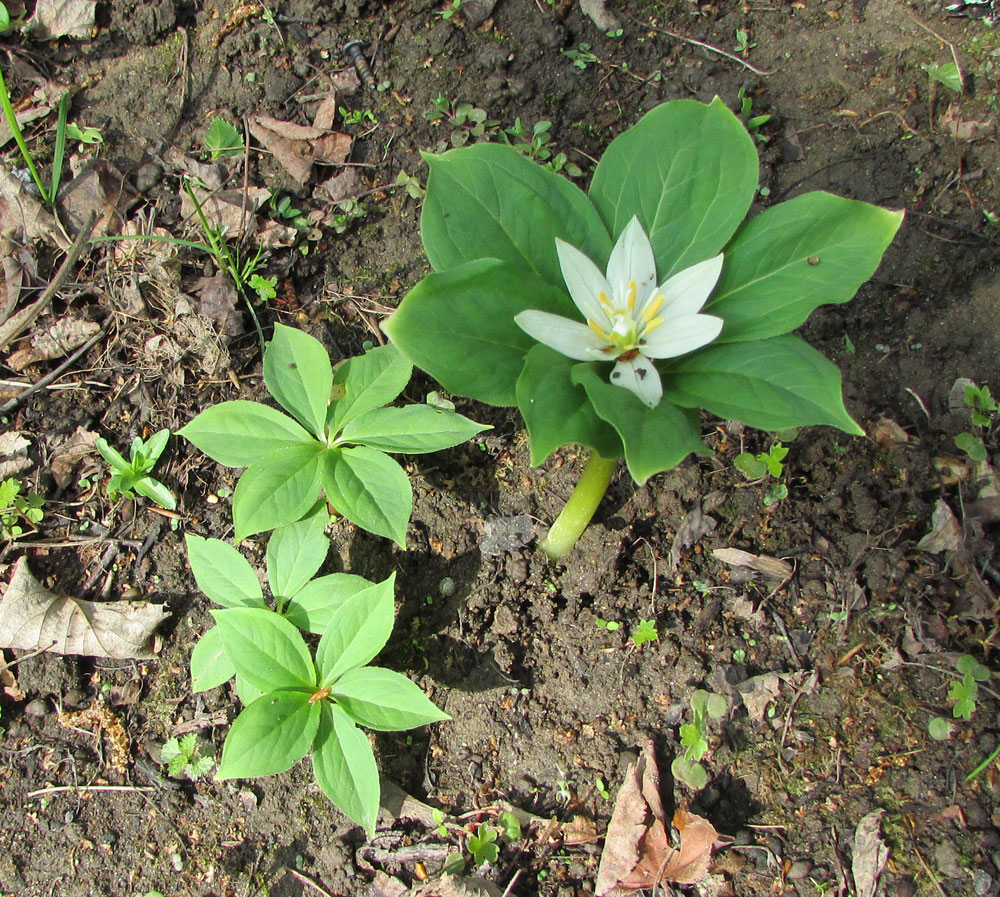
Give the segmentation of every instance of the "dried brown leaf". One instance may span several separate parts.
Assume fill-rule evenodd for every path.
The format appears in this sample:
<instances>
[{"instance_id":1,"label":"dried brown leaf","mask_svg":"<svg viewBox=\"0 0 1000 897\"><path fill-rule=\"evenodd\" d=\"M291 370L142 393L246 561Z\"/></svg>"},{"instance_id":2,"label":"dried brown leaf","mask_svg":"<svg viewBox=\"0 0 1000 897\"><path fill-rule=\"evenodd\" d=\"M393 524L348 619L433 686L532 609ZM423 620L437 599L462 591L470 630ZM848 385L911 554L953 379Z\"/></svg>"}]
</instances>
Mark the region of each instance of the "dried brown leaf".
<instances>
[{"instance_id":1,"label":"dried brown leaf","mask_svg":"<svg viewBox=\"0 0 1000 897\"><path fill-rule=\"evenodd\" d=\"M55 319L47 318L43 326L37 326L33 332L28 346L12 353L7 359L6 364L16 371L20 372L30 365L38 362L62 357L83 344L101 331L101 325L96 322L84 320L78 317L62 316Z\"/></svg>"},{"instance_id":2,"label":"dried brown leaf","mask_svg":"<svg viewBox=\"0 0 1000 897\"><path fill-rule=\"evenodd\" d=\"M29 194L22 182L0 165L0 233L12 233L19 242L29 243L40 238L52 245L62 249L69 249L70 241L61 233L52 214L45 209L39 201Z\"/></svg>"},{"instance_id":3,"label":"dried brown leaf","mask_svg":"<svg viewBox=\"0 0 1000 897\"><path fill-rule=\"evenodd\" d=\"M932 516L931 530L918 542L916 547L920 550L935 554L947 551L956 551L961 548L963 540L962 529L950 507L944 499L937 499Z\"/></svg>"},{"instance_id":4,"label":"dried brown leaf","mask_svg":"<svg viewBox=\"0 0 1000 897\"><path fill-rule=\"evenodd\" d=\"M349 135L336 132L329 132L310 126L305 126L279 120L266 116L253 116L249 123L251 133L296 182L304 185L309 180L314 162L333 165L345 163L350 152L353 141Z\"/></svg>"},{"instance_id":5,"label":"dried brown leaf","mask_svg":"<svg viewBox=\"0 0 1000 897\"><path fill-rule=\"evenodd\" d=\"M37 0L34 14L28 23L35 36L43 40L52 40L64 37L80 39L88 39L94 36L96 0Z\"/></svg>"},{"instance_id":6,"label":"dried brown leaf","mask_svg":"<svg viewBox=\"0 0 1000 897\"><path fill-rule=\"evenodd\" d=\"M881 450L886 451L897 445L908 443L909 436L897 422L882 415L869 432L872 439Z\"/></svg>"},{"instance_id":7,"label":"dried brown leaf","mask_svg":"<svg viewBox=\"0 0 1000 897\"><path fill-rule=\"evenodd\" d=\"M874 897L881 875L885 868L889 857L889 850L882 838L880 832L881 819L885 811L879 808L863 817L856 829L853 844L852 874L854 881L857 897Z\"/></svg>"},{"instance_id":8,"label":"dried brown leaf","mask_svg":"<svg viewBox=\"0 0 1000 897\"><path fill-rule=\"evenodd\" d=\"M319 184L313 192L314 199L324 202L338 203L354 195L357 188L358 179L357 168L347 168L335 176Z\"/></svg>"},{"instance_id":9,"label":"dried brown leaf","mask_svg":"<svg viewBox=\"0 0 1000 897\"><path fill-rule=\"evenodd\" d=\"M713 557L729 566L750 568L772 579L781 580L789 578L794 572L792 565L785 561L765 555L756 555L736 548L721 548L712 550Z\"/></svg>"},{"instance_id":10,"label":"dried brown leaf","mask_svg":"<svg viewBox=\"0 0 1000 897\"><path fill-rule=\"evenodd\" d=\"M43 650L61 654L72 654L120 659L152 657L151 642L154 629L170 615L162 606L140 601L124 601L95 603L55 594L42 586L30 571L25 558L21 557L13 565L11 579L0 601L0 647L22 650Z\"/></svg>"},{"instance_id":11,"label":"dried brown leaf","mask_svg":"<svg viewBox=\"0 0 1000 897\"><path fill-rule=\"evenodd\" d=\"M49 466L57 485L61 488L66 488L72 483L75 469L83 459L96 451L95 444L98 434L78 426L75 432L60 445L53 449L50 459Z\"/></svg>"},{"instance_id":12,"label":"dried brown leaf","mask_svg":"<svg viewBox=\"0 0 1000 897\"><path fill-rule=\"evenodd\" d=\"M251 187L245 192L241 190L220 191L212 193L194 185L193 191L210 226L219 231L223 231L229 237L241 237L254 227L256 209L271 196L269 191L262 187ZM182 188L180 192L182 217L195 220L197 212L186 191Z\"/></svg>"},{"instance_id":13,"label":"dried brown leaf","mask_svg":"<svg viewBox=\"0 0 1000 897\"><path fill-rule=\"evenodd\" d=\"M16 431L5 431L0 433L0 480L7 478L31 467L33 462L27 456L27 450L31 442Z\"/></svg>"},{"instance_id":14,"label":"dried brown leaf","mask_svg":"<svg viewBox=\"0 0 1000 897\"><path fill-rule=\"evenodd\" d=\"M238 296L233 280L223 272L219 270L214 276L199 278L192 286L192 291L198 298L197 313L213 321L221 333L240 332L237 310ZM235 323L236 330L231 330Z\"/></svg>"},{"instance_id":15,"label":"dried brown leaf","mask_svg":"<svg viewBox=\"0 0 1000 897\"><path fill-rule=\"evenodd\" d=\"M130 197L123 190L124 177L119 170L104 160L85 160L72 180L59 191L59 203L62 218L71 236L76 236L93 214L97 222L94 228L94 235L117 233L123 210L128 204ZM75 165L78 160L72 159L70 165Z\"/></svg>"},{"instance_id":16,"label":"dried brown leaf","mask_svg":"<svg viewBox=\"0 0 1000 897\"><path fill-rule=\"evenodd\" d=\"M667 567L670 572L676 571L680 562L682 552L696 544L702 537L714 531L717 525L717 521L703 511L701 502L696 502L681 524L677 531L667 558Z\"/></svg>"}]
</instances>

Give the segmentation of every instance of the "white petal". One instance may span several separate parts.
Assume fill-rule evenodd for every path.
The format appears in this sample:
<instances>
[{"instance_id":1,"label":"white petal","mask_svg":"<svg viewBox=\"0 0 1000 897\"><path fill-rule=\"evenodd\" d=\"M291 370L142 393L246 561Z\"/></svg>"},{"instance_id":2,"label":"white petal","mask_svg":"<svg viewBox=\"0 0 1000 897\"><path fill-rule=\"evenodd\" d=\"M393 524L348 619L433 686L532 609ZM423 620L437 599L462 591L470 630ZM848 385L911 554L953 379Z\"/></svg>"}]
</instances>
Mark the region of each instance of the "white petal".
<instances>
[{"instance_id":1,"label":"white petal","mask_svg":"<svg viewBox=\"0 0 1000 897\"><path fill-rule=\"evenodd\" d=\"M610 255L607 272L607 280L617 292L616 297L620 301L624 300L630 282L634 281L637 285L637 302L635 311L640 313L645 301L656 285L655 260L650 242L637 217L633 216L619 237Z\"/></svg>"},{"instance_id":2,"label":"white petal","mask_svg":"<svg viewBox=\"0 0 1000 897\"><path fill-rule=\"evenodd\" d=\"M662 386L659 373L650 361L642 355L638 355L635 359L625 362L618 362L613 369L610 378L611 383L622 387L634 393L643 403L652 408L658 404L662 396Z\"/></svg>"},{"instance_id":3,"label":"white petal","mask_svg":"<svg viewBox=\"0 0 1000 897\"><path fill-rule=\"evenodd\" d=\"M658 295L663 294L665 301L657 313L668 319L686 315L694 315L704 306L719 278L723 264L723 254L719 255L682 270L670 278L654 292Z\"/></svg>"},{"instance_id":4,"label":"white petal","mask_svg":"<svg viewBox=\"0 0 1000 897\"><path fill-rule=\"evenodd\" d=\"M667 320L640 341L642 353L651 358L670 358L686 354L709 343L717 337L721 331L724 323L722 319L712 315L696 314Z\"/></svg>"},{"instance_id":5,"label":"white petal","mask_svg":"<svg viewBox=\"0 0 1000 897\"><path fill-rule=\"evenodd\" d=\"M607 320L607 315L599 299L599 294L603 292L610 300L611 290L604 276L591 259L575 247L557 238L556 245L562 273L570 295L577 307L585 318L601 325Z\"/></svg>"},{"instance_id":6,"label":"white petal","mask_svg":"<svg viewBox=\"0 0 1000 897\"><path fill-rule=\"evenodd\" d=\"M588 326L554 314L536 310L526 310L513 317L519 327L535 339L567 357L582 361L594 361L594 352L607 345Z\"/></svg>"}]
</instances>

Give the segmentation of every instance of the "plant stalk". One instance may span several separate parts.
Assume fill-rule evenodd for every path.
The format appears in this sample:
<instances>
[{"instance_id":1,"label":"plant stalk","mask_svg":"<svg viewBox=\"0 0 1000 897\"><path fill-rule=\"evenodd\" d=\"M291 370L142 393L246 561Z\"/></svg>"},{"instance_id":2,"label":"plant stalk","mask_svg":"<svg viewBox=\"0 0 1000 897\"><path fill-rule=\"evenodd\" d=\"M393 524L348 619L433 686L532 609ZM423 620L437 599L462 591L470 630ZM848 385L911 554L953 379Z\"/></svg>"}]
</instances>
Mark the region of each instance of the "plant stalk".
<instances>
[{"instance_id":1,"label":"plant stalk","mask_svg":"<svg viewBox=\"0 0 1000 897\"><path fill-rule=\"evenodd\" d=\"M618 459L607 459L593 451L573 492L539 547L553 560L559 560L572 549L590 522L608 487L617 467Z\"/></svg>"},{"instance_id":2,"label":"plant stalk","mask_svg":"<svg viewBox=\"0 0 1000 897\"><path fill-rule=\"evenodd\" d=\"M5 81L0 69L0 106L17 145L42 198L44 204L51 207L55 197L50 196L38 172L30 151L27 146L13 108Z\"/></svg>"}]
</instances>

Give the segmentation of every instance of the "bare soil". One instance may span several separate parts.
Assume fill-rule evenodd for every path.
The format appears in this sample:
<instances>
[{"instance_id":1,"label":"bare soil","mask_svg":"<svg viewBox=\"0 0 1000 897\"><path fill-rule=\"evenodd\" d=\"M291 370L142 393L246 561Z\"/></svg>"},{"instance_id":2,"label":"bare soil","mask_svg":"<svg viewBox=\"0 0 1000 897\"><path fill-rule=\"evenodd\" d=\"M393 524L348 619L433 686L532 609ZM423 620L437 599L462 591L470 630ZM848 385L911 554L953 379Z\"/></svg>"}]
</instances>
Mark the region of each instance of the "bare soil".
<instances>
[{"instance_id":1,"label":"bare soil","mask_svg":"<svg viewBox=\"0 0 1000 897\"><path fill-rule=\"evenodd\" d=\"M636 487L622 471L575 552L557 566L503 527L508 518L528 515L537 534L560 509L582 466L571 448L533 470L517 416L457 400L458 410L495 428L466 446L409 462L417 498L406 552L340 523L327 566L379 579L397 570L400 618L381 662L410 675L453 717L447 724L375 738L386 782L472 827L510 805L546 819L477 874L501 893L566 897L591 893L616 790L646 737L656 745L667 803L706 815L730 840L695 893L710 895L990 895L1000 893L1000 787L994 766L966 778L998 746L998 696L984 682L971 720L956 719L950 740L932 740L927 720L952 715L948 694L961 653L992 666L998 628L996 518L967 515L982 487L952 440L969 422L948 400L957 377L1000 388L998 375L1000 160L996 139L1000 31L926 1L608 2L622 33L610 37L574 3L467 0L458 11L443 1L246 3L101 2L93 39L42 43L14 31L0 37L1 61L15 102L33 95L28 70L77 88L69 120L102 128L103 145L81 153L109 164L126 192L115 220L144 220L176 237L200 238L180 202L181 159L203 160L203 135L216 114L238 124L256 113L307 125L344 65L339 48L361 39L378 87L343 92L336 105L363 115L334 126L350 134L362 215L342 222L313 187L344 169L317 166L308 185L298 184L265 152L227 160L230 187L278 190L313 219L308 237L272 249L264 272L278 276L278 297L257 309L266 327L279 320L314 333L340 359L381 338L377 323L428 270L419 242L419 200L393 184L401 170L424 181L420 152L444 148L460 128L428 118L438 97L486 110L490 140L514 125L551 121L552 147L586 172L614 136L665 99L721 97L735 110L742 87L762 125L760 207L815 189L906 210L907 220L874 279L849 304L816 312L802 333L842 369L848 407L871 437L859 440L819 427L799 433L786 460L787 499L765 505L768 482L749 482L731 463L738 451L765 451L774 437L705 418L711 454ZM96 454L59 487L49 457L80 426L125 447L134 435L180 426L214 401L262 397L259 347L250 321L238 312L217 317L203 342L183 339L179 299L193 303L214 265L192 250L161 265L145 245L131 261L101 243L89 250L40 329L69 314L108 325L106 336L50 387L35 392L2 422L31 440L29 484L47 500L40 530L4 547L5 565L22 553L53 589L80 597L164 601L172 615L153 661L109 661L45 654L20 658L0 702L0 895L394 895L434 877L461 839L389 799L372 843L328 802L303 763L286 774L241 783L168 779L158 749L176 731L197 730L205 752L219 752L238 700L229 686L192 696L186 662L211 607L188 573L182 533L231 536L227 503L235 478L178 438L157 473L181 498L177 519L103 496ZM732 709L713 729L707 787L696 793L668 775L693 689L725 693ZM121 722L130 740L127 769L116 771L108 741L59 718L100 700ZM854 838L860 820L878 810L890 860L870 891L853 877L870 859ZM730 547L788 562L792 574L776 578L723 564L712 552ZM954 510L960 527L945 551L919 549L940 499ZM954 61L965 77L961 95L930 77L924 67ZM38 243L36 287L51 279L61 255ZM3 380L38 381L58 360L2 372ZM630 638L640 620L654 620L659 639L636 648ZM418 374L405 397L419 402L434 385ZM173 341L181 353L157 357L155 346ZM10 144L3 164L21 164ZM263 540L247 556L262 561Z\"/></svg>"}]
</instances>

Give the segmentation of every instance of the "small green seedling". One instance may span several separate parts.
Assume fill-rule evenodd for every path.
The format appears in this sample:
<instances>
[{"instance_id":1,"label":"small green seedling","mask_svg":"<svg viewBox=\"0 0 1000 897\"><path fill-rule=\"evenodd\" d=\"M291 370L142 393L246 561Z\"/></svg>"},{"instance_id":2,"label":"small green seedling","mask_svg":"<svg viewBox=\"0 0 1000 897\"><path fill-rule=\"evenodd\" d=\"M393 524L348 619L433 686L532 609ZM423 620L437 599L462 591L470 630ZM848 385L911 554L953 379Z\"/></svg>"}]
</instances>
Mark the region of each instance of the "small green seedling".
<instances>
[{"instance_id":1,"label":"small green seedling","mask_svg":"<svg viewBox=\"0 0 1000 897\"><path fill-rule=\"evenodd\" d=\"M210 159L214 161L222 157L242 154L244 150L244 142L243 137L237 129L223 118L217 116L211 123L204 139L204 148L209 153Z\"/></svg>"},{"instance_id":2,"label":"small green seedling","mask_svg":"<svg viewBox=\"0 0 1000 897\"><path fill-rule=\"evenodd\" d=\"M270 216L275 220L300 230L308 229L308 221L300 208L294 207L291 196L281 195L279 191L273 191L268 202Z\"/></svg>"},{"instance_id":3,"label":"small green seedling","mask_svg":"<svg viewBox=\"0 0 1000 897\"><path fill-rule=\"evenodd\" d=\"M252 274L248 281L248 285L255 293L262 302L276 298L277 294L276 290L277 278L273 276L269 277L264 277L258 274Z\"/></svg>"},{"instance_id":4,"label":"small green seedling","mask_svg":"<svg viewBox=\"0 0 1000 897\"><path fill-rule=\"evenodd\" d=\"M501 832L501 837L505 843L511 844L521 839L522 835L522 830L521 823L517 815L509 811L503 811L498 818L498 822Z\"/></svg>"},{"instance_id":5,"label":"small green seedling","mask_svg":"<svg viewBox=\"0 0 1000 897\"><path fill-rule=\"evenodd\" d=\"M504 141L523 154L555 172L563 172L570 177L580 177L584 173L580 167L569 161L565 153L559 153L554 155L550 147L552 142L551 132L552 122L544 120L535 123L530 138L519 116L512 127L502 130L500 136Z\"/></svg>"},{"instance_id":6,"label":"small green seedling","mask_svg":"<svg viewBox=\"0 0 1000 897\"><path fill-rule=\"evenodd\" d=\"M167 444L170 436L170 429L162 429L145 440L137 436L132 442L128 461L103 438L98 438L95 443L97 449L111 467L112 473L106 489L109 498L114 501L120 496L132 499L136 493L149 499L164 508L171 510L176 508L176 500L168 488L150 475Z\"/></svg>"},{"instance_id":7,"label":"small green seedling","mask_svg":"<svg viewBox=\"0 0 1000 897\"><path fill-rule=\"evenodd\" d=\"M750 480L762 480L769 476L776 479L781 477L784 468L783 461L789 451L788 447L778 442L770 448L768 452L755 454L745 452L738 455L734 458L734 466ZM765 506L773 505L787 497L788 493L787 486L783 483L771 483L768 488L764 497Z\"/></svg>"},{"instance_id":8,"label":"small green seedling","mask_svg":"<svg viewBox=\"0 0 1000 897\"><path fill-rule=\"evenodd\" d=\"M73 123L68 123L66 127L66 139L87 145L99 145L104 143L101 129L93 127L83 126Z\"/></svg>"},{"instance_id":9,"label":"small green seedling","mask_svg":"<svg viewBox=\"0 0 1000 897\"><path fill-rule=\"evenodd\" d=\"M480 823L475 833L470 835L467 842L467 847L477 868L483 864L496 862L499 856L499 846L496 842L498 837L498 831L485 823Z\"/></svg>"},{"instance_id":10,"label":"small green seedling","mask_svg":"<svg viewBox=\"0 0 1000 897\"><path fill-rule=\"evenodd\" d=\"M404 169L401 169L396 178L394 184L405 188L407 194L411 199L420 200L425 196L426 192L421 183L418 177L409 175Z\"/></svg>"},{"instance_id":11,"label":"small green seedling","mask_svg":"<svg viewBox=\"0 0 1000 897\"><path fill-rule=\"evenodd\" d=\"M315 504L321 489L338 513L365 530L391 539L403 548L412 507L412 489L406 473L387 453L421 454L454 446L489 428L457 414L423 405L388 407L410 380L413 366L390 344L344 362L334 375L326 350L318 340L296 329L278 324L264 355L264 381L269 392L292 417L261 404L240 400L221 403L206 409L179 432L212 459L228 467L246 467L235 490L232 505L236 541L301 519Z\"/></svg>"},{"instance_id":12,"label":"small green seedling","mask_svg":"<svg viewBox=\"0 0 1000 897\"><path fill-rule=\"evenodd\" d=\"M237 606L214 611L221 651L248 685L260 695L238 714L225 740L217 780L265 776L287 771L311 750L314 776L321 789L346 815L373 835L380 797L379 772L369 739L359 726L380 731L405 730L448 719L413 682L399 673L369 664L384 647L392 631L395 615L391 577L387 587L364 588L344 600L331 615L313 656L299 629L278 613L263 607Z\"/></svg>"},{"instance_id":13,"label":"small green seedling","mask_svg":"<svg viewBox=\"0 0 1000 897\"><path fill-rule=\"evenodd\" d=\"M454 129L450 136L451 147L458 147L482 139L497 128L500 122L488 118L487 112L466 102L452 102L443 94L439 93L438 97L433 102L433 109L424 116L430 121L447 120Z\"/></svg>"},{"instance_id":14,"label":"small green seedling","mask_svg":"<svg viewBox=\"0 0 1000 897\"><path fill-rule=\"evenodd\" d=\"M963 92L964 86L964 79L958 66L954 61L940 65L936 64L923 65L922 67L931 80L941 84L959 94Z\"/></svg>"},{"instance_id":15,"label":"small green seedling","mask_svg":"<svg viewBox=\"0 0 1000 897\"><path fill-rule=\"evenodd\" d=\"M773 118L771 114L752 115L753 99L747 95L745 86L738 90L737 98L740 102L739 116L742 120L748 132L760 143L766 143L770 138L760 133L760 129Z\"/></svg>"},{"instance_id":16,"label":"small green seedling","mask_svg":"<svg viewBox=\"0 0 1000 897\"><path fill-rule=\"evenodd\" d=\"M559 50L563 55L570 59L574 67L582 71L586 70L589 65L600 62L598 57L591 52L591 44L587 43L580 43L577 49Z\"/></svg>"},{"instance_id":17,"label":"small green seedling","mask_svg":"<svg viewBox=\"0 0 1000 897\"><path fill-rule=\"evenodd\" d=\"M602 629L609 632L613 632L619 630L621 624L616 621L609 621L599 617L594 621L597 628Z\"/></svg>"},{"instance_id":18,"label":"small green seedling","mask_svg":"<svg viewBox=\"0 0 1000 897\"><path fill-rule=\"evenodd\" d=\"M342 118L344 125L348 126L357 125L365 125L378 126L378 121L372 110L350 110L344 107L339 107L339 112Z\"/></svg>"},{"instance_id":19,"label":"small green seedling","mask_svg":"<svg viewBox=\"0 0 1000 897\"><path fill-rule=\"evenodd\" d=\"M173 736L163 746L161 752L162 761L167 765L168 775L174 778L187 778L192 781L196 781L201 777L211 771L215 764L215 758L210 753L202 755L199 747L196 733L191 732L179 739Z\"/></svg>"},{"instance_id":20,"label":"small green seedling","mask_svg":"<svg viewBox=\"0 0 1000 897\"><path fill-rule=\"evenodd\" d=\"M748 55L750 50L758 46L757 42L751 42L749 32L745 29L740 28L735 31L735 42L734 51L745 57Z\"/></svg>"},{"instance_id":21,"label":"small green seedling","mask_svg":"<svg viewBox=\"0 0 1000 897\"><path fill-rule=\"evenodd\" d=\"M463 0L451 0L451 4L444 9L436 12L437 16L444 20L450 19L460 10Z\"/></svg>"},{"instance_id":22,"label":"small green seedling","mask_svg":"<svg viewBox=\"0 0 1000 897\"><path fill-rule=\"evenodd\" d=\"M633 631L631 637L634 646L638 648L647 642L657 641L659 637L654 619L645 620L641 619Z\"/></svg>"},{"instance_id":23,"label":"small green seedling","mask_svg":"<svg viewBox=\"0 0 1000 897\"><path fill-rule=\"evenodd\" d=\"M51 177L48 185L44 183L38 171L34 157L28 147L17 119L3 75L0 68L0 109L25 162L43 203L50 207L54 204L58 193L65 156L67 121L71 93L67 90L59 101Z\"/></svg>"},{"instance_id":24,"label":"small green seedling","mask_svg":"<svg viewBox=\"0 0 1000 897\"><path fill-rule=\"evenodd\" d=\"M969 720L974 712L978 695L978 688L977 683L988 681L990 674L988 669L977 661L970 655L962 655L956 662L957 671L962 675L962 679L953 682L948 693L948 698L953 704L953 718Z\"/></svg>"},{"instance_id":25,"label":"small green seedling","mask_svg":"<svg viewBox=\"0 0 1000 897\"><path fill-rule=\"evenodd\" d=\"M605 800L610 800L611 795L602 776L597 776L595 779L595 787L599 795Z\"/></svg>"},{"instance_id":26,"label":"small green seedling","mask_svg":"<svg viewBox=\"0 0 1000 897\"><path fill-rule=\"evenodd\" d=\"M965 386L964 402L970 410L971 423L977 432L962 432L955 436L954 441L957 447L972 460L977 462L986 461L988 453L982 435L983 431L988 431L992 424L998 409L998 404L992 397L988 386L979 387L971 383Z\"/></svg>"},{"instance_id":27,"label":"small green seedling","mask_svg":"<svg viewBox=\"0 0 1000 897\"><path fill-rule=\"evenodd\" d=\"M685 749L684 753L675 758L671 767L672 774L695 790L699 790L707 785L708 777L706 770L699 762L708 750L708 728L710 719L721 719L729 709L726 697L699 688L692 695L690 701L693 722L682 725L679 731L681 744Z\"/></svg>"},{"instance_id":28,"label":"small green seedling","mask_svg":"<svg viewBox=\"0 0 1000 897\"><path fill-rule=\"evenodd\" d=\"M41 522L44 516L43 507L44 501L42 497L32 492L21 495L22 485L16 478L11 477L0 482L0 535L3 539L13 540L25 534L27 526L31 531L37 531L37 524Z\"/></svg>"}]
</instances>

